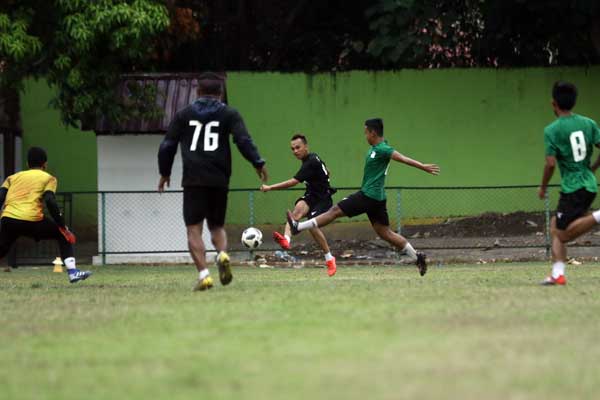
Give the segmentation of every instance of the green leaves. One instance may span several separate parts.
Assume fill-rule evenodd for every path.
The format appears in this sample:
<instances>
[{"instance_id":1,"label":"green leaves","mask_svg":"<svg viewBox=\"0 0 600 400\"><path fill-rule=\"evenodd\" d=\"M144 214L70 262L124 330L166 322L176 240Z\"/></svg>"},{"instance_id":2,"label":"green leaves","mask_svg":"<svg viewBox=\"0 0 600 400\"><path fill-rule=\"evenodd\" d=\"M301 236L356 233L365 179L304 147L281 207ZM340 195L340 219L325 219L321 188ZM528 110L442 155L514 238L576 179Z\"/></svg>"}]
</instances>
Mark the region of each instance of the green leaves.
<instances>
[{"instance_id":1,"label":"green leaves","mask_svg":"<svg viewBox=\"0 0 600 400\"><path fill-rule=\"evenodd\" d=\"M168 27L169 19L167 11L161 0L58 0L41 2L34 0L24 0L3 13L0 6L0 60L6 67L6 73L2 75L1 85L15 84L31 75L45 77L58 91L57 98L51 103L59 109L65 124L75 125L83 118L103 114L118 117L129 109L117 103L114 93L121 73L129 72L137 65L143 65L152 53L156 37Z\"/></svg>"},{"instance_id":2,"label":"green leaves","mask_svg":"<svg viewBox=\"0 0 600 400\"><path fill-rule=\"evenodd\" d=\"M384 66L393 68L404 67L430 68L460 66L515 66L587 64L600 61L600 29L596 28L600 22L600 2L593 0L424 0L379 0L365 12L373 35L366 52Z\"/></svg>"}]
</instances>

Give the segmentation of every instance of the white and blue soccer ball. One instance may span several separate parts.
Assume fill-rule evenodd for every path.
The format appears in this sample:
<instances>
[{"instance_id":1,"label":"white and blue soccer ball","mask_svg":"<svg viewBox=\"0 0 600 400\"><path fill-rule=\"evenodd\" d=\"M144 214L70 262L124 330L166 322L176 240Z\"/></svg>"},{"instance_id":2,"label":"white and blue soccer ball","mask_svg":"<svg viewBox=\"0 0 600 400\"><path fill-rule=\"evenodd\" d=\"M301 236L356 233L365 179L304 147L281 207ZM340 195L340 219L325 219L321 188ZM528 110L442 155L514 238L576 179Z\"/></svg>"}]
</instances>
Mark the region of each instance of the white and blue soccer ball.
<instances>
[{"instance_id":1,"label":"white and blue soccer ball","mask_svg":"<svg viewBox=\"0 0 600 400\"><path fill-rule=\"evenodd\" d=\"M250 249L255 249L259 247L262 243L263 237L262 232L258 229L253 227L249 227L243 231L241 239L242 244L246 247Z\"/></svg>"}]
</instances>

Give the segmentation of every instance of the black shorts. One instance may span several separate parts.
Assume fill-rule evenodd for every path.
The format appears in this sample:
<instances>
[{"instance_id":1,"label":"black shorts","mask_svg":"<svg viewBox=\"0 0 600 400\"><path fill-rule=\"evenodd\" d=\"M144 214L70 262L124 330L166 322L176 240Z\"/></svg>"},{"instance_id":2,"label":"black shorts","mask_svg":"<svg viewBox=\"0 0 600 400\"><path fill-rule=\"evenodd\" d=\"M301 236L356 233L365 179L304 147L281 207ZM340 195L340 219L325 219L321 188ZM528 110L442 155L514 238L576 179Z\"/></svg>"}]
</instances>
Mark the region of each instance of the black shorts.
<instances>
[{"instance_id":1,"label":"black shorts","mask_svg":"<svg viewBox=\"0 0 600 400\"><path fill-rule=\"evenodd\" d=\"M597 195L584 189L580 189L571 193L560 193L560 197L556 213L556 225L558 229L565 230L569 224L587 213L596 196Z\"/></svg>"},{"instance_id":2,"label":"black shorts","mask_svg":"<svg viewBox=\"0 0 600 400\"><path fill-rule=\"evenodd\" d=\"M345 198L337 204L347 217L353 217L365 213L366 213L369 219L372 224L377 223L385 226L389 226L389 218L386 206L386 200L379 201L366 196L362 191L358 191Z\"/></svg>"},{"instance_id":3,"label":"black shorts","mask_svg":"<svg viewBox=\"0 0 600 400\"><path fill-rule=\"evenodd\" d=\"M298 198L295 203L296 204L301 201L306 202L309 207L309 212L306 217L309 218L314 218L322 214L330 209L333 205L331 196L324 197L324 198L313 195L309 193L305 193L302 197Z\"/></svg>"},{"instance_id":4,"label":"black shorts","mask_svg":"<svg viewBox=\"0 0 600 400\"><path fill-rule=\"evenodd\" d=\"M19 237L23 236L31 238L37 241L45 239L54 239L58 241L62 259L73 257L73 245L69 244L59 230L58 225L50 220L45 218L39 221L30 221L15 219L7 217L3 217L0 221L0 258L4 257L9 251L12 245Z\"/></svg>"},{"instance_id":5,"label":"black shorts","mask_svg":"<svg viewBox=\"0 0 600 400\"><path fill-rule=\"evenodd\" d=\"M192 187L184 187L183 200L183 211L185 226L194 225L201 223L206 219L209 228L219 228L224 226L227 206L228 188L224 187L205 187L196 186Z\"/></svg>"}]
</instances>

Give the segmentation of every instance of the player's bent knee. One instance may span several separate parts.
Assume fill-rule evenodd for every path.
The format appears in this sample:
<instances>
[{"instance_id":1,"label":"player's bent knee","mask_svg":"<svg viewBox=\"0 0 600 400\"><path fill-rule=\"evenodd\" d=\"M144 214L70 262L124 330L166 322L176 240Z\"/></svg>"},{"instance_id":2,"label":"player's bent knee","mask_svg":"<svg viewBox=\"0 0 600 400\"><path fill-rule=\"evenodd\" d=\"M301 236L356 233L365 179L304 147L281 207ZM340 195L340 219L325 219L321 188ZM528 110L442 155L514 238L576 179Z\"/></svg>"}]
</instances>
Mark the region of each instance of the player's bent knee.
<instances>
[{"instance_id":1,"label":"player's bent knee","mask_svg":"<svg viewBox=\"0 0 600 400\"><path fill-rule=\"evenodd\" d=\"M335 205L326 212L337 218L345 215L341 208L339 206Z\"/></svg>"},{"instance_id":2,"label":"player's bent knee","mask_svg":"<svg viewBox=\"0 0 600 400\"><path fill-rule=\"evenodd\" d=\"M299 220L305 216L305 215L302 211L296 210L295 209L292 213L292 215L295 220Z\"/></svg>"}]
</instances>

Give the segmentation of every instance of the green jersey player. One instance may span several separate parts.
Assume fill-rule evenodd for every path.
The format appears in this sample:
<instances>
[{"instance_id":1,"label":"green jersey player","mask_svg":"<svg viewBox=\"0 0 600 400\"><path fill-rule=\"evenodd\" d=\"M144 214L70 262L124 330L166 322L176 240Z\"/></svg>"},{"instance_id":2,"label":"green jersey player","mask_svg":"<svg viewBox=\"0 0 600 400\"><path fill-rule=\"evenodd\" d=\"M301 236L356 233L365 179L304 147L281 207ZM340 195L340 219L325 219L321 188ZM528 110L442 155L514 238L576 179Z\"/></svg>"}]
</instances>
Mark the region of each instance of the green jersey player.
<instances>
[{"instance_id":1,"label":"green jersey player","mask_svg":"<svg viewBox=\"0 0 600 400\"><path fill-rule=\"evenodd\" d=\"M541 283L545 285L566 285L566 280L564 275L567 252L566 243L589 231L595 224L600 223L600 211L589 214L589 209L597 193L597 182L594 172L600 164L600 158L591 166L590 161L594 146L600 147L600 131L596 123L590 119L572 112L576 102L577 92L575 85L565 82L556 82L553 87L552 96L552 107L558 119L544 129L544 138L546 159L541 186L538 194L541 199L545 198L547 187L557 163L561 174L561 192L556 214L551 220L552 254L553 267L551 275Z\"/></svg>"},{"instance_id":2,"label":"green jersey player","mask_svg":"<svg viewBox=\"0 0 600 400\"><path fill-rule=\"evenodd\" d=\"M390 160L400 162L415 167L433 175L438 175L440 168L434 164L425 164L409 158L394 150L387 142L383 136L383 121L378 118L366 120L364 132L367 141L371 146L366 155L363 179L360 190L344 199L324 213L305 222L299 222L294 219L291 212L287 211L287 217L292 233L296 234L300 231L325 226L340 217L346 216L351 217L366 213L375 231L379 237L405 252L416 261L421 276L426 273L427 267L425 254L416 251L404 237L391 230L389 224L389 219L386 207L386 199L384 185Z\"/></svg>"}]
</instances>

